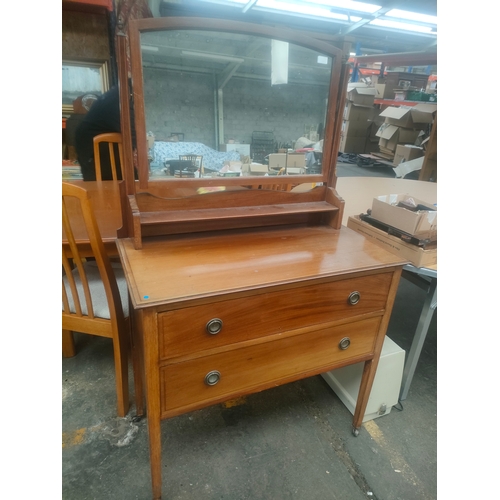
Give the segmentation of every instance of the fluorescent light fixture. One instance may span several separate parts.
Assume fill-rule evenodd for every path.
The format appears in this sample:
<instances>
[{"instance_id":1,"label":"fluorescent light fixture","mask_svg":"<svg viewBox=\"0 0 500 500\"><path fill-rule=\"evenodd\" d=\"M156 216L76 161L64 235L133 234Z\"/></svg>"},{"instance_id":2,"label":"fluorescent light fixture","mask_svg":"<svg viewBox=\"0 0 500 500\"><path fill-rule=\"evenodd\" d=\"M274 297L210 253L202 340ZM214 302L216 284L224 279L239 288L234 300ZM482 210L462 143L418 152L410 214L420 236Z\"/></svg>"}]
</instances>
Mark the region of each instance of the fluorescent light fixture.
<instances>
[{"instance_id":1,"label":"fluorescent light fixture","mask_svg":"<svg viewBox=\"0 0 500 500\"><path fill-rule=\"evenodd\" d=\"M322 7L317 4L302 4L300 5L286 2L282 2L275 0L258 0L257 7L282 11L289 13L300 14L309 17L336 19L345 21L349 20L347 15L330 12L329 6ZM354 22L361 20L360 17L351 16L350 20Z\"/></svg>"},{"instance_id":2,"label":"fluorescent light fixture","mask_svg":"<svg viewBox=\"0 0 500 500\"><path fill-rule=\"evenodd\" d=\"M244 59L230 56L200 52L192 51L188 51L182 50L181 53L186 56L203 59L208 59L213 60L233 62L241 63L244 62Z\"/></svg>"},{"instance_id":3,"label":"fluorescent light fixture","mask_svg":"<svg viewBox=\"0 0 500 500\"><path fill-rule=\"evenodd\" d=\"M289 43L273 39L271 47L271 85L284 84L288 84L288 71L289 49Z\"/></svg>"},{"instance_id":4,"label":"fluorescent light fixture","mask_svg":"<svg viewBox=\"0 0 500 500\"><path fill-rule=\"evenodd\" d=\"M327 6L331 8L337 8L346 9L351 11L355 11L367 13L374 13L382 7L380 6L352 0L315 0L314 3L323 5Z\"/></svg>"},{"instance_id":5,"label":"fluorescent light fixture","mask_svg":"<svg viewBox=\"0 0 500 500\"><path fill-rule=\"evenodd\" d=\"M158 52L159 50L160 49L156 46L145 45L141 45L141 49L142 51L153 52Z\"/></svg>"},{"instance_id":6,"label":"fluorescent light fixture","mask_svg":"<svg viewBox=\"0 0 500 500\"><path fill-rule=\"evenodd\" d=\"M413 31L423 33L427 33L431 34L433 28L430 26L424 26L406 23L388 20L379 19L375 19L368 24L388 28L392 28L398 30Z\"/></svg>"},{"instance_id":7,"label":"fluorescent light fixture","mask_svg":"<svg viewBox=\"0 0 500 500\"><path fill-rule=\"evenodd\" d=\"M386 16L391 17L413 21L417 21L425 23L433 24L437 24L437 16L433 16L416 13L397 9L393 9L385 14Z\"/></svg>"}]
</instances>

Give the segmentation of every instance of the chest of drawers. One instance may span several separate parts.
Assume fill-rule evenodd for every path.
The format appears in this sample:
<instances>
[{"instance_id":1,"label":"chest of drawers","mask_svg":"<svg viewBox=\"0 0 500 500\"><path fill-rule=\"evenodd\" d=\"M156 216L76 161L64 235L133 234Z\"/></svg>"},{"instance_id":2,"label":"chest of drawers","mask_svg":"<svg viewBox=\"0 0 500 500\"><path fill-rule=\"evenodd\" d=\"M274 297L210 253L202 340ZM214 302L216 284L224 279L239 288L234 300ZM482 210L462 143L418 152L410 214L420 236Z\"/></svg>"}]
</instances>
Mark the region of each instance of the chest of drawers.
<instances>
[{"instance_id":1,"label":"chest of drawers","mask_svg":"<svg viewBox=\"0 0 500 500\"><path fill-rule=\"evenodd\" d=\"M403 264L400 258L384 251L349 229L336 230L329 227L311 227L234 231L212 235L190 235L152 238L145 241L141 250L135 250L132 239L121 239L117 244L128 282L135 318L135 348L139 349L142 357L150 447L150 457L154 498L161 498L161 420L244 395L362 361L365 365L353 426L354 434L360 427L370 392Z\"/></svg>"}]
</instances>

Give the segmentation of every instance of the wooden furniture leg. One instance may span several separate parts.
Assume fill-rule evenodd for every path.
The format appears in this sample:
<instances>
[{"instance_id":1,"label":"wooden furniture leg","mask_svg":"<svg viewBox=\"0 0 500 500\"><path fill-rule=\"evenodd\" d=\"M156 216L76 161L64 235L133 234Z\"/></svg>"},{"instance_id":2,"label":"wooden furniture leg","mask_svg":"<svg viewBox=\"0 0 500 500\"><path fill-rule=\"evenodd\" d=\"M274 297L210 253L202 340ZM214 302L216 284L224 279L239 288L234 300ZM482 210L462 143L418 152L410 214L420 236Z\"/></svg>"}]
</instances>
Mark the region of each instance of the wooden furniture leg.
<instances>
[{"instance_id":1,"label":"wooden furniture leg","mask_svg":"<svg viewBox=\"0 0 500 500\"><path fill-rule=\"evenodd\" d=\"M73 335L73 332L69 330L63 329L62 332L62 348L63 356L66 358L72 357L76 355L76 352Z\"/></svg>"},{"instance_id":2,"label":"wooden furniture leg","mask_svg":"<svg viewBox=\"0 0 500 500\"><path fill-rule=\"evenodd\" d=\"M133 366L134 380L135 403L136 407L136 416L140 417L144 415L144 377L143 354L142 341L141 343L142 333L139 336L141 324L138 320L139 313L134 310L131 302L129 306L131 324L130 337L132 361Z\"/></svg>"},{"instance_id":3,"label":"wooden furniture leg","mask_svg":"<svg viewBox=\"0 0 500 500\"><path fill-rule=\"evenodd\" d=\"M157 327L156 314L152 311L142 311L143 338L144 358L145 366L151 371L146 374L146 386L147 402L146 406L148 426L151 472L153 499L157 500L161 499L162 480L161 475L161 419L160 406L161 402L160 389L160 375L158 362L159 358L158 333Z\"/></svg>"},{"instance_id":4,"label":"wooden furniture leg","mask_svg":"<svg viewBox=\"0 0 500 500\"><path fill-rule=\"evenodd\" d=\"M115 368L115 375L117 396L118 416L125 417L129 409L128 359L129 349L129 344L130 340L129 335L119 339L119 342L115 341L113 343ZM128 317L125 331L130 330L130 320Z\"/></svg>"}]
</instances>

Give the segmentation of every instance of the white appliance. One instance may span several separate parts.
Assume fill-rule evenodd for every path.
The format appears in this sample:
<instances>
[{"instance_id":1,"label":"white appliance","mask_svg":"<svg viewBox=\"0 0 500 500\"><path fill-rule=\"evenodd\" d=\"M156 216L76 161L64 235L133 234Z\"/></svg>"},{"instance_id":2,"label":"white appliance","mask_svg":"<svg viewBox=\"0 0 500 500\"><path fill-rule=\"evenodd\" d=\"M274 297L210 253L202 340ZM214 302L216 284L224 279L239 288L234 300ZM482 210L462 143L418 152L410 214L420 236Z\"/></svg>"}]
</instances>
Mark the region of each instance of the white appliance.
<instances>
[{"instance_id":1,"label":"white appliance","mask_svg":"<svg viewBox=\"0 0 500 500\"><path fill-rule=\"evenodd\" d=\"M386 336L384 342L376 374L363 420L365 422L390 413L392 406L398 403L405 358L405 352L396 343ZM324 379L352 414L354 413L360 386L364 362L355 364L321 374Z\"/></svg>"},{"instance_id":2,"label":"white appliance","mask_svg":"<svg viewBox=\"0 0 500 500\"><path fill-rule=\"evenodd\" d=\"M250 156L250 144L230 143L229 143L225 145L226 147L226 151L228 152L232 151L236 151L242 155L246 156Z\"/></svg>"}]
</instances>

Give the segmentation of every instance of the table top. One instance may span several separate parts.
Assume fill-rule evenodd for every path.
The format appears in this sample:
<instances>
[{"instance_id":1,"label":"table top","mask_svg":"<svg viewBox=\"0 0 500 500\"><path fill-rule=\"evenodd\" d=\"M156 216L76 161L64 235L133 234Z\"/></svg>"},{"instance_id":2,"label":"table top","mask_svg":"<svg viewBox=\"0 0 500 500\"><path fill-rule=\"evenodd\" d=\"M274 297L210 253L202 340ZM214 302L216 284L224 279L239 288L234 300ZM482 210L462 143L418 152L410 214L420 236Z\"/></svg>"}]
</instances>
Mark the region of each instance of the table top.
<instances>
[{"instance_id":1,"label":"table top","mask_svg":"<svg viewBox=\"0 0 500 500\"><path fill-rule=\"evenodd\" d=\"M407 193L432 204L437 203L437 183L405 179L370 177L338 177L336 189L345 202L343 224L347 225L348 217L366 212L371 206L372 200L375 196L396 193ZM105 242L115 241L117 230L122 226L119 189L117 181L91 181L73 180L66 182L83 187L89 191L92 198L95 213L101 233L101 236Z\"/></svg>"},{"instance_id":2,"label":"table top","mask_svg":"<svg viewBox=\"0 0 500 500\"><path fill-rule=\"evenodd\" d=\"M90 194L95 216L98 224L102 239L104 243L113 243L117 238L117 231L122 225L122 217L120 200L119 185L117 181L93 181L73 180L71 181L62 181L85 188ZM86 243L88 240L80 208L77 200L68 199L67 205L70 217L76 221L73 228L75 238L77 243ZM66 238L63 230L62 238L65 243Z\"/></svg>"},{"instance_id":3,"label":"table top","mask_svg":"<svg viewBox=\"0 0 500 500\"><path fill-rule=\"evenodd\" d=\"M407 261L366 240L363 236L347 228L336 230L327 226L259 228L248 230L222 231L215 234L192 234L145 238L141 251L135 250L132 239L126 238L117 240L118 250L127 278L132 301L135 307L145 307L182 301L188 299L201 299L215 295L243 292L270 287L358 273L362 273L405 265Z\"/></svg>"},{"instance_id":4,"label":"table top","mask_svg":"<svg viewBox=\"0 0 500 500\"><path fill-rule=\"evenodd\" d=\"M432 204L437 203L437 183L405 179L374 177L338 177L336 189L345 202L343 221L343 225L347 225L348 216L357 215L365 212L370 207L374 196L397 193L407 193ZM122 219L119 189L119 184L115 181L90 181L72 180L71 183L86 188L90 193L96 217L103 241L107 244L115 242L117 238L117 231L122 225ZM85 233L83 229L74 233L78 242L85 242ZM63 232L63 242L65 237Z\"/></svg>"},{"instance_id":5,"label":"table top","mask_svg":"<svg viewBox=\"0 0 500 500\"><path fill-rule=\"evenodd\" d=\"M431 204L437 204L437 183L407 179L375 177L339 177L337 180L336 190L345 202L343 218L342 224L346 226L349 217L363 213L366 213L367 209L371 208L373 198L380 195L395 194L408 194ZM428 267L435 273L437 272L437 264Z\"/></svg>"},{"instance_id":6,"label":"table top","mask_svg":"<svg viewBox=\"0 0 500 500\"><path fill-rule=\"evenodd\" d=\"M367 209L371 208L373 198L377 196L391 194L408 194L428 203L433 204L437 203L437 183L406 179L375 177L339 177L337 180L336 189L339 195L344 199L345 203L343 218L343 224L347 226L347 221L350 216L358 215L362 213L366 213Z\"/></svg>"}]
</instances>

